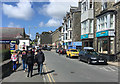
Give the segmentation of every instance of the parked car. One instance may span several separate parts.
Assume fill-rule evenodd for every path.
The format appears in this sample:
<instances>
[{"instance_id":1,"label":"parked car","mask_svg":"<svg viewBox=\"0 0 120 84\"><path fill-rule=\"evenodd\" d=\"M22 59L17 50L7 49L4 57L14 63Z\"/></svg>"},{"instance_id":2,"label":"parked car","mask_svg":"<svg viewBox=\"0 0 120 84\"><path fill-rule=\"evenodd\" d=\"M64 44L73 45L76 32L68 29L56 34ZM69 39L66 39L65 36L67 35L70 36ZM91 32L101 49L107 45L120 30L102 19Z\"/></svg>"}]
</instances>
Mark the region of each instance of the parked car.
<instances>
[{"instance_id":1,"label":"parked car","mask_svg":"<svg viewBox=\"0 0 120 84\"><path fill-rule=\"evenodd\" d=\"M79 51L78 53L77 49L69 49L67 52L67 57L76 57L74 56L78 57L79 55Z\"/></svg>"},{"instance_id":2,"label":"parked car","mask_svg":"<svg viewBox=\"0 0 120 84\"><path fill-rule=\"evenodd\" d=\"M89 49L85 48L83 50L79 52L79 57L78 58L81 62L81 60L87 62L89 64L107 64L107 59L99 54L98 52L94 51L94 49L90 48Z\"/></svg>"},{"instance_id":3,"label":"parked car","mask_svg":"<svg viewBox=\"0 0 120 84\"><path fill-rule=\"evenodd\" d=\"M43 50L51 51L52 48L50 47L42 47Z\"/></svg>"},{"instance_id":4,"label":"parked car","mask_svg":"<svg viewBox=\"0 0 120 84\"><path fill-rule=\"evenodd\" d=\"M66 49L62 48L60 48L55 51L58 52L60 54L66 54Z\"/></svg>"}]
</instances>

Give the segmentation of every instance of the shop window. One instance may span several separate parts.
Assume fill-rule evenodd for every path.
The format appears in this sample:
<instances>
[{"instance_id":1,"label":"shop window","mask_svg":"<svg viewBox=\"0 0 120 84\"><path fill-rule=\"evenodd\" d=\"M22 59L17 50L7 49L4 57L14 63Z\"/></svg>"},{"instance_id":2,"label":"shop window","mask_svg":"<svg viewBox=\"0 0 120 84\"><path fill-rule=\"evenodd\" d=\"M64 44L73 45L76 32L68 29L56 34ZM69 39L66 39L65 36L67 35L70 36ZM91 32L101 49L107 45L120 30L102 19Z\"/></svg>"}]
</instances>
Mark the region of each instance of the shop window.
<instances>
[{"instance_id":1,"label":"shop window","mask_svg":"<svg viewBox=\"0 0 120 84\"><path fill-rule=\"evenodd\" d=\"M108 40L106 39L99 39L98 42L98 51L99 53L103 53L108 54Z\"/></svg>"},{"instance_id":2,"label":"shop window","mask_svg":"<svg viewBox=\"0 0 120 84\"><path fill-rule=\"evenodd\" d=\"M114 41L114 37L111 37L112 40L110 42L110 54L115 54L115 48Z\"/></svg>"}]
</instances>

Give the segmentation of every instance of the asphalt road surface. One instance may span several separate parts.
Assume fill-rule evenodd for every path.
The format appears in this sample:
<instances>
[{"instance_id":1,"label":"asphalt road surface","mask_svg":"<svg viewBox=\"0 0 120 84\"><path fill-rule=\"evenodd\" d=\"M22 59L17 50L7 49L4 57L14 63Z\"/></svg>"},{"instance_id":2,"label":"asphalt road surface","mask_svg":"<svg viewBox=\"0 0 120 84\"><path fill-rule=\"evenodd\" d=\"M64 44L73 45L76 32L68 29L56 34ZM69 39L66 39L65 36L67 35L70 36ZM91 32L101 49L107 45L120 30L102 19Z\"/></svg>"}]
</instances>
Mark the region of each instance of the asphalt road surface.
<instances>
[{"instance_id":1,"label":"asphalt road surface","mask_svg":"<svg viewBox=\"0 0 120 84\"><path fill-rule=\"evenodd\" d=\"M68 58L64 55L59 55L54 51L44 51L46 60L44 64L44 72L48 72L46 76L45 80L49 82L49 81L52 82L118 82L118 67L110 65L91 65L84 62L78 61L78 59L74 58ZM47 80L46 79L47 77Z\"/></svg>"}]
</instances>

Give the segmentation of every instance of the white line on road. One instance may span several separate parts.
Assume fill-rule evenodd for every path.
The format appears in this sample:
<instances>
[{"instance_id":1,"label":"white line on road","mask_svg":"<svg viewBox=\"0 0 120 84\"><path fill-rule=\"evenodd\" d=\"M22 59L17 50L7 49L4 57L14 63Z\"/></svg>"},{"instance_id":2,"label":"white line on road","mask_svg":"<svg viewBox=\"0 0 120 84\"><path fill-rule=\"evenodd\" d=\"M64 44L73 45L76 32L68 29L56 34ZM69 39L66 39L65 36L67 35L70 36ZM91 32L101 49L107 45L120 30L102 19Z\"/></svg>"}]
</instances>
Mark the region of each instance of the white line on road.
<instances>
[{"instance_id":1,"label":"white line on road","mask_svg":"<svg viewBox=\"0 0 120 84\"><path fill-rule=\"evenodd\" d=\"M110 71L104 67L100 68L104 70L106 71Z\"/></svg>"},{"instance_id":2,"label":"white line on road","mask_svg":"<svg viewBox=\"0 0 120 84\"><path fill-rule=\"evenodd\" d=\"M112 68L108 66L107 68L108 68L113 71L117 71Z\"/></svg>"}]
</instances>

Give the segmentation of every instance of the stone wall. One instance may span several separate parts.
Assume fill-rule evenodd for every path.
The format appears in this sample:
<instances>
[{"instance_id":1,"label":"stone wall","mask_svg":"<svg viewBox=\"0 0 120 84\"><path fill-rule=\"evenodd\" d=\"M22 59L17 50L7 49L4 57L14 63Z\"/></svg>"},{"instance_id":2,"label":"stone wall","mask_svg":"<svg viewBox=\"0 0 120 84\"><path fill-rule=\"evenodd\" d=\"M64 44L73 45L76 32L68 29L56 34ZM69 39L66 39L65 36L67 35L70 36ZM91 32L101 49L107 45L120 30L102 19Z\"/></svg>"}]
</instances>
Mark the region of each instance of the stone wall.
<instances>
[{"instance_id":1,"label":"stone wall","mask_svg":"<svg viewBox=\"0 0 120 84\"><path fill-rule=\"evenodd\" d=\"M81 35L81 22L80 24L81 16L80 17L81 13L80 11L76 11L78 12L74 12L73 15L73 22L72 20L73 24L72 28L73 30L73 35L72 40L73 42L80 41Z\"/></svg>"}]
</instances>

